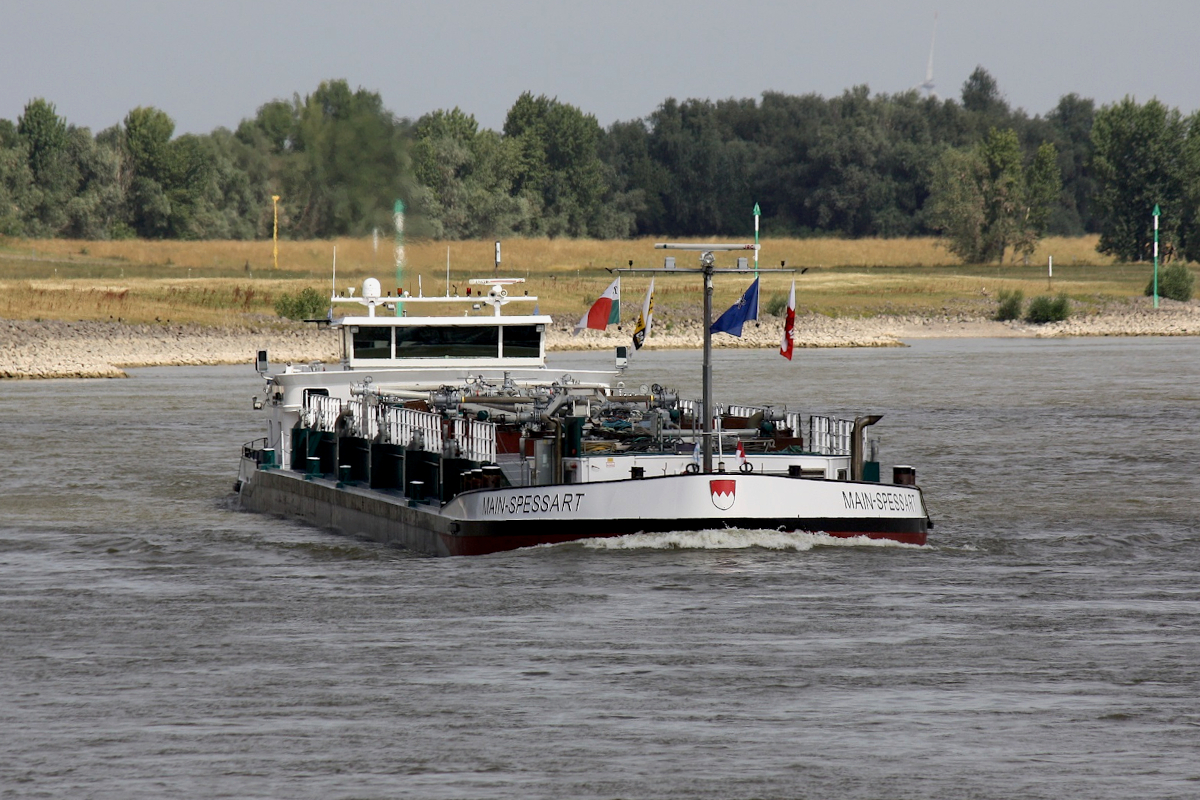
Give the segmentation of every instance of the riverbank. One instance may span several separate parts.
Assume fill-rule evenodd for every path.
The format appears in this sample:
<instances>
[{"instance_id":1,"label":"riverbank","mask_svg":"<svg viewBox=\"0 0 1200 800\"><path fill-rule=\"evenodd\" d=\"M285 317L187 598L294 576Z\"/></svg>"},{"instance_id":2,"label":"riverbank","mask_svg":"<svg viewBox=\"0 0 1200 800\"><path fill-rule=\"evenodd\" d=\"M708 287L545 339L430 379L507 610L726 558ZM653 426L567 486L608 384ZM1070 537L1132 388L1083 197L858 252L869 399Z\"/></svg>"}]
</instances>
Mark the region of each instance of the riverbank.
<instances>
[{"instance_id":1,"label":"riverbank","mask_svg":"<svg viewBox=\"0 0 1200 800\"><path fill-rule=\"evenodd\" d=\"M273 363L318 361L337 362L340 350L336 332L310 324L282 322L266 317L243 325L223 327L162 324L124 324L113 322L0 320L0 379L123 377L129 367L252 363L257 350L266 348ZM1157 310L1146 297L1110 303L1093 312L1078 310L1068 321L1043 325L996 321L968 314L855 317L800 316L795 323L795 341L798 348L903 346L907 340L930 338L1072 337L1077 336L1169 336L1200 335L1200 300L1183 303L1163 300ZM546 340L552 351L609 349L630 342L632 322L605 332L586 331L575 337L571 331L574 320L557 319ZM702 327L695 319L656 318L647 349L689 349L702 347ZM780 344L781 320L766 316L758 325L749 322L741 339L718 333L713 340L715 347L775 348Z\"/></svg>"}]
</instances>

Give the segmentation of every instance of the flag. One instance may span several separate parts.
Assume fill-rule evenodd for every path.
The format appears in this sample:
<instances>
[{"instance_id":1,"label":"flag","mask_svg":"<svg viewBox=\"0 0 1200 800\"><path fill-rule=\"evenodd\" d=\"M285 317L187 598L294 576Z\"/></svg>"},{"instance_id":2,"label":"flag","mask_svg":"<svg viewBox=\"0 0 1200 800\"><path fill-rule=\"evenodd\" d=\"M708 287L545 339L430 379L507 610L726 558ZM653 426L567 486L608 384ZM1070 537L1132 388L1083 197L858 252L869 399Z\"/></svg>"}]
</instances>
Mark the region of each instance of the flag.
<instances>
[{"instance_id":1,"label":"flag","mask_svg":"<svg viewBox=\"0 0 1200 800\"><path fill-rule=\"evenodd\" d=\"M639 349L643 346L645 339L649 336L652 326L654 281L652 279L645 298L640 316L639 317L633 335L633 345L635 350Z\"/></svg>"},{"instance_id":2,"label":"flag","mask_svg":"<svg viewBox=\"0 0 1200 800\"><path fill-rule=\"evenodd\" d=\"M594 303L586 314L579 320L574 330L575 335L585 328L605 330L608 324L619 324L620 316L619 302L620 298L620 277L618 276Z\"/></svg>"},{"instance_id":3,"label":"flag","mask_svg":"<svg viewBox=\"0 0 1200 800\"><path fill-rule=\"evenodd\" d=\"M796 305L795 298L795 284L793 279L792 283L785 315L780 354L791 361L793 354L794 338L795 310Z\"/></svg>"},{"instance_id":4,"label":"flag","mask_svg":"<svg viewBox=\"0 0 1200 800\"><path fill-rule=\"evenodd\" d=\"M736 446L736 454L739 470L747 463L744 447L742 441L739 439Z\"/></svg>"},{"instance_id":5,"label":"flag","mask_svg":"<svg viewBox=\"0 0 1200 800\"><path fill-rule=\"evenodd\" d=\"M738 337L742 337L742 329L745 321L757 318L759 290L759 280L756 279L737 302L719 317L711 326L711 332L724 332Z\"/></svg>"}]
</instances>

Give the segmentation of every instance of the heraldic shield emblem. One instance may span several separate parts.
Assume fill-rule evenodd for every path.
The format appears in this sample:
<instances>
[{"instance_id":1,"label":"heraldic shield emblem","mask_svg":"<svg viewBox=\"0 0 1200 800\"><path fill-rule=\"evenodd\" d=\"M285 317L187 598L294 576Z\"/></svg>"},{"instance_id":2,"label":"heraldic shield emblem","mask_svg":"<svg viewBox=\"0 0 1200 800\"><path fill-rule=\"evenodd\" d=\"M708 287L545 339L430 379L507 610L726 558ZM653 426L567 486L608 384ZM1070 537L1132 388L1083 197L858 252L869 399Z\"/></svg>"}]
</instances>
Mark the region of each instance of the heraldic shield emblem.
<instances>
[{"instance_id":1,"label":"heraldic shield emblem","mask_svg":"<svg viewBox=\"0 0 1200 800\"><path fill-rule=\"evenodd\" d=\"M710 481L711 498L714 505L721 510L728 510L734 505L736 498L736 481L732 479L715 479Z\"/></svg>"}]
</instances>

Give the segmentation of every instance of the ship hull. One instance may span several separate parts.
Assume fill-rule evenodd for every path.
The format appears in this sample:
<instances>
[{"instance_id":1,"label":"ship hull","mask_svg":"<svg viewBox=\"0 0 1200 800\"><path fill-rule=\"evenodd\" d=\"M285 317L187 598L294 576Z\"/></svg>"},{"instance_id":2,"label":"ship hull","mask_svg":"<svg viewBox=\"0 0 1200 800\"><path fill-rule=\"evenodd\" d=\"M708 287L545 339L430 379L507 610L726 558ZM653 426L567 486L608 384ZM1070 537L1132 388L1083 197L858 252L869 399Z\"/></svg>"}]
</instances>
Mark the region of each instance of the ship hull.
<instances>
[{"instance_id":1,"label":"ship hull","mask_svg":"<svg viewBox=\"0 0 1200 800\"><path fill-rule=\"evenodd\" d=\"M929 523L920 488L864 482L822 481L761 474L689 474L596 483L481 489L461 493L445 504L410 501L398 492L374 490L277 469L251 469L238 488L243 508L300 520L316 526L432 555L478 555L532 546L639 533L738 529L818 532L837 537L864 537L925 545Z\"/></svg>"}]
</instances>

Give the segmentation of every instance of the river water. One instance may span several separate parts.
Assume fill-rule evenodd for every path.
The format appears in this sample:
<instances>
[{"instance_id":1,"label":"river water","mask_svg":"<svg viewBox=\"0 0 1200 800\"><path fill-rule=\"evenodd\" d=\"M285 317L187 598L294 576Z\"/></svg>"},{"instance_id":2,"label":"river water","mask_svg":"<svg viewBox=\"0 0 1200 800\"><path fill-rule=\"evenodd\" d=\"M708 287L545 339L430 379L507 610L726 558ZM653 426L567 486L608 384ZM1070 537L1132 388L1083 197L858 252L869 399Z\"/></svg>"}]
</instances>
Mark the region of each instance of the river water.
<instances>
[{"instance_id":1,"label":"river water","mask_svg":"<svg viewBox=\"0 0 1200 800\"><path fill-rule=\"evenodd\" d=\"M906 348L799 351L790 365L769 351L716 351L718 402L786 401L807 413L883 413L881 461L914 465L936 525L924 549L739 531L573 544L465 559L428 558L234 510L230 497L239 445L262 432L249 400L261 387L251 367L138 369L126 380L5 382L0 392L0 797L100 798L616 798L1192 798L1200 796L1200 534L1197 528L1200 339L930 340ZM641 352L624 378L629 387L658 381L698 395L698 353ZM608 355L562 354L554 365L606 366Z\"/></svg>"}]
</instances>

